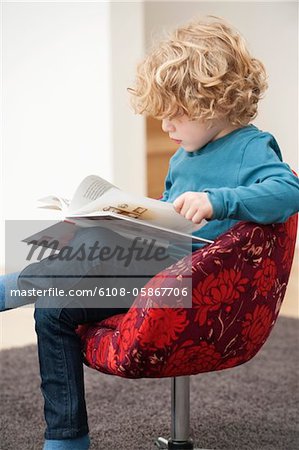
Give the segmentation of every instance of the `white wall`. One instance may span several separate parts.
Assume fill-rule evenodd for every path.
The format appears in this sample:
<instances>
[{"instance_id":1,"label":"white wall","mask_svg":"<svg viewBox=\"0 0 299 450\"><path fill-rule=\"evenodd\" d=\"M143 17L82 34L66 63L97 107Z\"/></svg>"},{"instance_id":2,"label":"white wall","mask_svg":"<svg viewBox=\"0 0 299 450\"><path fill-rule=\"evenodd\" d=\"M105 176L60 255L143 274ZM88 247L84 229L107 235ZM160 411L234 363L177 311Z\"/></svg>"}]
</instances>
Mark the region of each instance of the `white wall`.
<instances>
[{"instance_id":1,"label":"white wall","mask_svg":"<svg viewBox=\"0 0 299 450\"><path fill-rule=\"evenodd\" d=\"M39 219L56 218L55 214L37 208L37 199L51 193L71 197L79 182L87 175L95 173L132 192L145 194L145 136L144 119L134 115L129 106L129 96L126 89L133 81L136 65L143 53L143 5L139 2L50 2L44 1L26 2L3 2L2 7L2 65L3 118L2 165L3 217L7 219Z\"/></svg>"},{"instance_id":2,"label":"white wall","mask_svg":"<svg viewBox=\"0 0 299 450\"><path fill-rule=\"evenodd\" d=\"M97 172L110 179L112 178L111 129L109 58L109 9L106 3L31 3L4 3L3 8L3 92L4 99L3 158L5 199L4 204L5 218L32 218L39 214L35 207L35 200L45 194L56 192L70 196L80 180L86 175Z\"/></svg>"},{"instance_id":3,"label":"white wall","mask_svg":"<svg viewBox=\"0 0 299 450\"><path fill-rule=\"evenodd\" d=\"M111 72L113 129L112 137L113 141L113 161L114 177L117 185L130 192L146 195L146 160L145 137L145 121L143 117L134 114L129 104L129 95L126 88L133 85L137 62L144 57L144 14L142 2L112 2L111 7L111 62L112 74Z\"/></svg>"},{"instance_id":4,"label":"white wall","mask_svg":"<svg viewBox=\"0 0 299 450\"><path fill-rule=\"evenodd\" d=\"M70 196L83 177L94 172L125 188L141 193L145 192L144 168L145 153L143 120L133 114L129 107L127 88L132 80L137 60L143 53L143 19L142 3L74 2L36 2L12 3L3 3L3 117L3 150L4 214L6 218L22 218L45 217L36 207L36 199L52 192Z\"/></svg>"},{"instance_id":5,"label":"white wall","mask_svg":"<svg viewBox=\"0 0 299 450\"><path fill-rule=\"evenodd\" d=\"M210 14L221 16L232 23L245 37L253 55L262 60L266 67L269 77L269 88L264 99L260 103L258 118L254 122L257 126L274 134L280 144L284 158L293 168L298 170L298 36L298 6L297 2L207 2L196 1L192 2L172 1L154 2L148 1L145 7L146 46L148 47L153 37L157 38L163 30L175 28L178 24L182 24L197 16Z\"/></svg>"}]
</instances>

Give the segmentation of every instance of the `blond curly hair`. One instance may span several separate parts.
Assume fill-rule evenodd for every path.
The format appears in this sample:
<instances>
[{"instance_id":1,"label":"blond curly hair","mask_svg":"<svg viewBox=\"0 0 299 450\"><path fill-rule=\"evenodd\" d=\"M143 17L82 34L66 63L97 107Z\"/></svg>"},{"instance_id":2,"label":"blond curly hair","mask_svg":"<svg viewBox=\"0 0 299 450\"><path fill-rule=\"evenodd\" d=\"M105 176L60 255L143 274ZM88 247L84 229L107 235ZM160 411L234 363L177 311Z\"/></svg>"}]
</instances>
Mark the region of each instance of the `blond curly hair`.
<instances>
[{"instance_id":1,"label":"blond curly hair","mask_svg":"<svg viewBox=\"0 0 299 450\"><path fill-rule=\"evenodd\" d=\"M177 29L165 39L160 42L153 47L146 58L138 65L135 85L127 89L131 95L131 104L136 113L149 115L158 119L171 118L180 115L185 114L192 120L212 121L213 119L226 118L233 125L242 126L247 124L255 118L257 114L258 102L267 88L267 77L264 65L259 60L252 57L246 47L245 41L238 31L220 17L208 16L191 22Z\"/></svg>"}]
</instances>

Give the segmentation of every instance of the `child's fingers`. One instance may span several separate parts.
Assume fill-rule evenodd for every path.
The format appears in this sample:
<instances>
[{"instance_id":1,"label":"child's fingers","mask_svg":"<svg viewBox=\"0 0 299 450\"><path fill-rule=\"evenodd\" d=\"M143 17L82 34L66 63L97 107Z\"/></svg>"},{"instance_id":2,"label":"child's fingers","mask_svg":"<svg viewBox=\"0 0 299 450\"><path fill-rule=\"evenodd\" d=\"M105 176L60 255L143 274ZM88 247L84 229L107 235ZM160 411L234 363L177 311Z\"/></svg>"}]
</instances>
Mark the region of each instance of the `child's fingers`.
<instances>
[{"instance_id":1,"label":"child's fingers","mask_svg":"<svg viewBox=\"0 0 299 450\"><path fill-rule=\"evenodd\" d=\"M193 215L192 220L192 222L197 224L202 223L200 222L204 219L204 215L202 211L198 211Z\"/></svg>"},{"instance_id":2,"label":"child's fingers","mask_svg":"<svg viewBox=\"0 0 299 450\"><path fill-rule=\"evenodd\" d=\"M176 199L173 203L173 205L175 209L177 212L181 212L181 210L184 204L185 198L185 194L183 194L176 198Z\"/></svg>"},{"instance_id":3,"label":"child's fingers","mask_svg":"<svg viewBox=\"0 0 299 450\"><path fill-rule=\"evenodd\" d=\"M194 207L189 207L189 208L184 215L185 218L189 220L193 220L193 218L196 214L198 210L198 208L193 206Z\"/></svg>"}]
</instances>

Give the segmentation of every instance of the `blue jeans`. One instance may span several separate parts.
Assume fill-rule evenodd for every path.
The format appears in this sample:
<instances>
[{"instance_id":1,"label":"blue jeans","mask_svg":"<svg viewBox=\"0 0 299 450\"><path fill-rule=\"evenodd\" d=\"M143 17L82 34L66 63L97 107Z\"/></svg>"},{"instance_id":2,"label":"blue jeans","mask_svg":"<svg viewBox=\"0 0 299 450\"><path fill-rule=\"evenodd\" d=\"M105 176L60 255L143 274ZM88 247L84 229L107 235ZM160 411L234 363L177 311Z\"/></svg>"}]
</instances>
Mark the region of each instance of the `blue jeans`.
<instances>
[{"instance_id":1,"label":"blue jeans","mask_svg":"<svg viewBox=\"0 0 299 450\"><path fill-rule=\"evenodd\" d=\"M99 321L114 315L127 312L135 297L131 295L123 298L118 298L114 307L91 307L83 297L67 297L60 306L60 299L48 296L38 297L35 303L35 328L38 340L38 351L41 380L41 388L44 399L44 411L47 427L45 433L45 439L61 439L81 437L89 432L84 391L83 360L80 340L75 331L79 324ZM117 282L117 275L129 274L133 276L142 274L142 262L132 260L129 266L125 267L115 258L108 262L90 261L73 261L53 260L46 258L37 263L32 264L22 271L19 277L15 274L7 278L10 287L17 287L16 282L21 289L29 289L35 286L39 288L62 287L66 289L82 287L86 287L86 276L95 276L105 274L111 276L110 286L115 286ZM88 246L100 237L107 244L120 246L124 248L132 245L130 241L107 229L101 229L97 228L84 229L77 234L72 242L73 249L78 249L83 242ZM161 261L154 261L150 268L154 274L177 261L171 256ZM8 301L5 306L8 309L29 302L28 298L21 298ZM139 288L143 286L147 280L136 277L134 281L135 287ZM94 283L98 283L99 279L95 278ZM149 265L146 268L148 276Z\"/></svg>"}]
</instances>

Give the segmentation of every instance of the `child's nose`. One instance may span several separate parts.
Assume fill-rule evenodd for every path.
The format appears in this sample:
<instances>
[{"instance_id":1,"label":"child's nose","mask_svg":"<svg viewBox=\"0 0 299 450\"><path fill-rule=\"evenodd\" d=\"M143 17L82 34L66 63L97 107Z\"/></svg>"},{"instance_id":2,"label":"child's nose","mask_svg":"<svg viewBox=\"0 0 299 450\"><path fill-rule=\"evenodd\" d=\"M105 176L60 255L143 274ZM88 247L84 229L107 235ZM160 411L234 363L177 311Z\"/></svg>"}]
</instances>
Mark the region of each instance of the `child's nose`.
<instances>
[{"instance_id":1,"label":"child's nose","mask_svg":"<svg viewBox=\"0 0 299 450\"><path fill-rule=\"evenodd\" d=\"M165 133L166 132L174 131L175 129L174 125L173 125L169 119L163 119L162 122L162 129Z\"/></svg>"}]
</instances>

